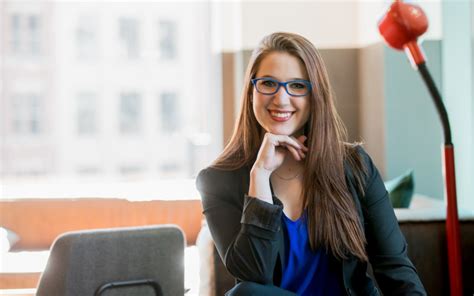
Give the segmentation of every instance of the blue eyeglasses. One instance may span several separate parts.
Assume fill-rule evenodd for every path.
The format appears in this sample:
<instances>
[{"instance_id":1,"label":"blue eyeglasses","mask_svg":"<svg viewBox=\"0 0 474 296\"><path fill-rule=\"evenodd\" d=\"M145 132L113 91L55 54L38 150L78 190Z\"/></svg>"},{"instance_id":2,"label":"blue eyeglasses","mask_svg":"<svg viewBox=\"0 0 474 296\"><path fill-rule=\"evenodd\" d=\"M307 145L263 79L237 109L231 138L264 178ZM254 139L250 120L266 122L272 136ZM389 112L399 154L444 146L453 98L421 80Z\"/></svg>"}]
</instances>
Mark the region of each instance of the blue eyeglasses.
<instances>
[{"instance_id":1,"label":"blue eyeglasses","mask_svg":"<svg viewBox=\"0 0 474 296\"><path fill-rule=\"evenodd\" d=\"M293 80L284 82L281 82L275 79L267 77L263 77L261 78L257 78L250 80L258 92L265 95L272 95L278 92L280 87L283 86L288 94L292 96L305 96L310 93L312 88L310 82L306 80L300 79Z\"/></svg>"}]
</instances>

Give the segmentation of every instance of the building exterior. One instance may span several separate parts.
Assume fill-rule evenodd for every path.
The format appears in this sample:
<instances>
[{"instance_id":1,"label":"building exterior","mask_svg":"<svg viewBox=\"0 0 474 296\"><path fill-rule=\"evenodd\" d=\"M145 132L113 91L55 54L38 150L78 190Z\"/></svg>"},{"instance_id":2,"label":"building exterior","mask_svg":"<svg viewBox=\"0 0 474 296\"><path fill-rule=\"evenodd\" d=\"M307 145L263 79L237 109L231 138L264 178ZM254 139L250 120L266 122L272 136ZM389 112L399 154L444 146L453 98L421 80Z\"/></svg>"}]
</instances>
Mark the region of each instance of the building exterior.
<instances>
[{"instance_id":1,"label":"building exterior","mask_svg":"<svg viewBox=\"0 0 474 296\"><path fill-rule=\"evenodd\" d=\"M0 116L1 157L0 176L5 180L34 177L103 180L132 180L162 178L190 178L212 159L221 148L218 105L217 62L211 51L209 3L194 3L151 2L133 3L103 2L1 1L0 6L1 37Z\"/></svg>"}]
</instances>

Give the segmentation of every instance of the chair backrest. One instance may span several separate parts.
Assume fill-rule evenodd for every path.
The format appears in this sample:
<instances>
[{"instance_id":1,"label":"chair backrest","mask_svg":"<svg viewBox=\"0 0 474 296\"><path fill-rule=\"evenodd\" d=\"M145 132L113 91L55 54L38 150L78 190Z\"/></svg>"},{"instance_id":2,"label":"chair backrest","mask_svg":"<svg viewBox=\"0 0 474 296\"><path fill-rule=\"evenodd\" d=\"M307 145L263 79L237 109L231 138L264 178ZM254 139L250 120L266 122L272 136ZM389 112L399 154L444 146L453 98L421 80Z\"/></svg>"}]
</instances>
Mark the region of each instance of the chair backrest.
<instances>
[{"instance_id":1,"label":"chair backrest","mask_svg":"<svg viewBox=\"0 0 474 296\"><path fill-rule=\"evenodd\" d=\"M37 291L37 296L83 296L104 295L108 296L129 295L143 296L156 294L153 286L146 284L148 282L156 282L164 295L184 295L184 257L185 239L182 230L174 225L160 225L155 226L103 229L80 231L66 233L58 237L53 244L47 266L40 279ZM145 283L135 286L127 285L131 282Z\"/></svg>"}]
</instances>

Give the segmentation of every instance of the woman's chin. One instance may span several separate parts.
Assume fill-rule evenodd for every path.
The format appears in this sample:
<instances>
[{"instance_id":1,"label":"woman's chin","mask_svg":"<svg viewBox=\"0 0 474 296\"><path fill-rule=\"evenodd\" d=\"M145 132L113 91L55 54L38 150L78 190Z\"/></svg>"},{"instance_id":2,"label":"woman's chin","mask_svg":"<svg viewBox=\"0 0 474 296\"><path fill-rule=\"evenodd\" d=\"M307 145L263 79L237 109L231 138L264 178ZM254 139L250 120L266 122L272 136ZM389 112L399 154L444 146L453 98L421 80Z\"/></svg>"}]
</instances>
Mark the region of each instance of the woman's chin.
<instances>
[{"instance_id":1,"label":"woman's chin","mask_svg":"<svg viewBox=\"0 0 474 296\"><path fill-rule=\"evenodd\" d=\"M289 136L293 135L296 131L292 129L276 128L271 128L267 129L267 132L277 135L280 135Z\"/></svg>"}]
</instances>

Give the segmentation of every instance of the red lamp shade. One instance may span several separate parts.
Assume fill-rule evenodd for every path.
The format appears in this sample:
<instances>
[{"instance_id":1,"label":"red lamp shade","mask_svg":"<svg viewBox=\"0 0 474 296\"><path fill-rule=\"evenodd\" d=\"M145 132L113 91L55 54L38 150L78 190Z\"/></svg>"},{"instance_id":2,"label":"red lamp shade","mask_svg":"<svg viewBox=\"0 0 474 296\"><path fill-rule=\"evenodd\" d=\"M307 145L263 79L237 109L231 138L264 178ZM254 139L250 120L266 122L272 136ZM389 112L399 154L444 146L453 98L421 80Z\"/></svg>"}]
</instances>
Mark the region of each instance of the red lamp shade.
<instances>
[{"instance_id":1,"label":"red lamp shade","mask_svg":"<svg viewBox=\"0 0 474 296\"><path fill-rule=\"evenodd\" d=\"M395 1L390 7L378 23L379 31L389 46L398 50L404 50L408 51L410 59L417 65L425 60L422 52L417 43L417 38L427 31L428 25L428 20L422 9L418 6L401 2L402 1Z\"/></svg>"}]
</instances>

